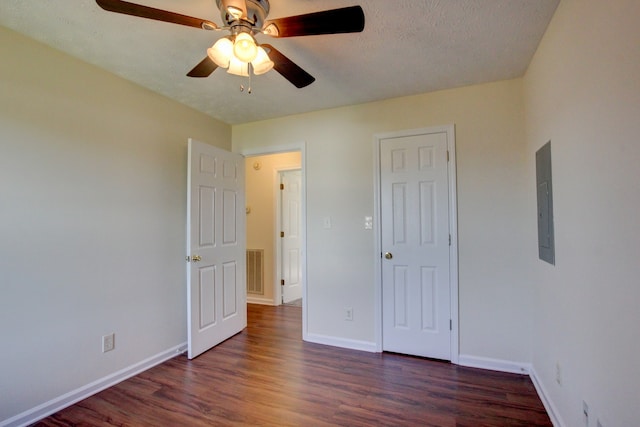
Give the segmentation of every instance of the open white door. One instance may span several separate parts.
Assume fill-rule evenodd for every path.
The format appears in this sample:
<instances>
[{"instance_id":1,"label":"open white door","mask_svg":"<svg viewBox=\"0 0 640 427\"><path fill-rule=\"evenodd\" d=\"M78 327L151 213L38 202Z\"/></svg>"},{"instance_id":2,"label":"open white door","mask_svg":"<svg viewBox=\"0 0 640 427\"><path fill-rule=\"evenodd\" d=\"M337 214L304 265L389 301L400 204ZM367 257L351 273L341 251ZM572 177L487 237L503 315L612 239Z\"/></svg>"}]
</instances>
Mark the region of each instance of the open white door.
<instances>
[{"instance_id":1,"label":"open white door","mask_svg":"<svg viewBox=\"0 0 640 427\"><path fill-rule=\"evenodd\" d=\"M246 328L246 234L245 219L244 158L240 155L189 139L188 152L187 246L188 320L188 358L193 358Z\"/></svg>"},{"instance_id":2,"label":"open white door","mask_svg":"<svg viewBox=\"0 0 640 427\"><path fill-rule=\"evenodd\" d=\"M296 170L280 171L281 207L281 248L280 253L281 257L282 303L287 303L302 298L301 244L301 170Z\"/></svg>"}]
</instances>

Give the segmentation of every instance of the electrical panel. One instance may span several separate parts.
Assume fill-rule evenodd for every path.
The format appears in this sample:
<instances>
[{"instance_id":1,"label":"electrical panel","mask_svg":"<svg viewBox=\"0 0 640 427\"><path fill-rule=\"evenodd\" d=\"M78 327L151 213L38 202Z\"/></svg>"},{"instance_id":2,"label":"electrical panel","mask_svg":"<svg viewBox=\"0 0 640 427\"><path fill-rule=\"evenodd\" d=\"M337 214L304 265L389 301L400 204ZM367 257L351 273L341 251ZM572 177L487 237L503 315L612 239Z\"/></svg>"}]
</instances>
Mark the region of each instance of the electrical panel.
<instances>
[{"instance_id":1,"label":"electrical panel","mask_svg":"<svg viewBox=\"0 0 640 427\"><path fill-rule=\"evenodd\" d=\"M538 240L539 258L555 266L554 232L553 213L552 171L551 164L551 142L549 141L536 152L536 174L537 196L537 212Z\"/></svg>"}]
</instances>

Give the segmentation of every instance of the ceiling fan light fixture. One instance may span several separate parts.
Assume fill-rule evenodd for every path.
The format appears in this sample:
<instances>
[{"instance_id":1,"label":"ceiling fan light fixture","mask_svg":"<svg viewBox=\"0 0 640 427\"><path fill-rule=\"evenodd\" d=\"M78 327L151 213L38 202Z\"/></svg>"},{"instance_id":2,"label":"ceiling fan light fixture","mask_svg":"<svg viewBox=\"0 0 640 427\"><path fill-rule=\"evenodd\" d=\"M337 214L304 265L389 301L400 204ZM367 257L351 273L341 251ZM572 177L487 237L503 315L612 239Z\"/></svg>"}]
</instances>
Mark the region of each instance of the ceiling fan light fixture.
<instances>
[{"instance_id":1,"label":"ceiling fan light fixture","mask_svg":"<svg viewBox=\"0 0 640 427\"><path fill-rule=\"evenodd\" d=\"M227 37L223 37L216 41L216 42L211 48L207 49L207 54L214 63L220 67L225 68L229 67L230 61L233 56L233 44L231 40Z\"/></svg>"},{"instance_id":2,"label":"ceiling fan light fixture","mask_svg":"<svg viewBox=\"0 0 640 427\"><path fill-rule=\"evenodd\" d=\"M256 58L251 62L254 74L259 75L263 74L269 71L274 67L274 63L269 57L264 48L258 46L258 52Z\"/></svg>"},{"instance_id":3,"label":"ceiling fan light fixture","mask_svg":"<svg viewBox=\"0 0 640 427\"><path fill-rule=\"evenodd\" d=\"M258 48L253 38L250 34L245 32L240 32L242 33L237 34L233 46L233 52L235 57L239 60L246 63L252 62L258 54Z\"/></svg>"},{"instance_id":4,"label":"ceiling fan light fixture","mask_svg":"<svg viewBox=\"0 0 640 427\"><path fill-rule=\"evenodd\" d=\"M240 76L247 77L249 76L249 63L240 60L234 57L232 57L229 63L227 73Z\"/></svg>"}]
</instances>

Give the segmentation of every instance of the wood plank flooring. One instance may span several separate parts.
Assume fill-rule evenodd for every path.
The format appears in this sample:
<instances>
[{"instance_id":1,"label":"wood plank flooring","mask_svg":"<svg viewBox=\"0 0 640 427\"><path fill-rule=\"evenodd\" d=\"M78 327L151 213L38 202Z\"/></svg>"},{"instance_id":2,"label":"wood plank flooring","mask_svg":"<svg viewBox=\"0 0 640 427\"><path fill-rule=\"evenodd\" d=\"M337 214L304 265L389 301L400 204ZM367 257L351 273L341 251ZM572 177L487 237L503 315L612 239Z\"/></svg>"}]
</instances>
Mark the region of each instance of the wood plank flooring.
<instances>
[{"instance_id":1,"label":"wood plank flooring","mask_svg":"<svg viewBox=\"0 0 640 427\"><path fill-rule=\"evenodd\" d=\"M248 329L190 362L185 356L177 357L61 411L39 422L37 426L268 426L501 426L552 426L529 377L455 366L447 363L393 354L375 354L307 343L301 341L301 307L248 305Z\"/></svg>"}]
</instances>

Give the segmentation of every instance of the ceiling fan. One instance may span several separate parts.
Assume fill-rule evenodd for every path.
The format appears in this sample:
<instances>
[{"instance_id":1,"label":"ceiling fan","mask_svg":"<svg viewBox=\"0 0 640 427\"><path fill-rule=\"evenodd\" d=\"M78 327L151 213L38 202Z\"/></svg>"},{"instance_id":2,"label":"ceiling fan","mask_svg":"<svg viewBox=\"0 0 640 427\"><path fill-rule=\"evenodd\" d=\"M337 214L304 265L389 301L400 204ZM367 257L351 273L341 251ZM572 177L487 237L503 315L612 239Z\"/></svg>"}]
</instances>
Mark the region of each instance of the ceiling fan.
<instances>
[{"instance_id":1,"label":"ceiling fan","mask_svg":"<svg viewBox=\"0 0 640 427\"><path fill-rule=\"evenodd\" d=\"M103 10L208 30L228 30L230 35L217 40L215 44L207 50L207 56L186 75L190 77L208 77L217 67L226 68L229 73L244 76L264 74L273 68L286 79L298 88L302 88L314 82L315 78L269 44L258 44L253 36L260 33L276 38L360 32L364 29L364 13L359 5L269 20L266 19L270 9L269 0L216 0L223 23L222 28L211 21L120 0L95 0Z\"/></svg>"}]
</instances>

